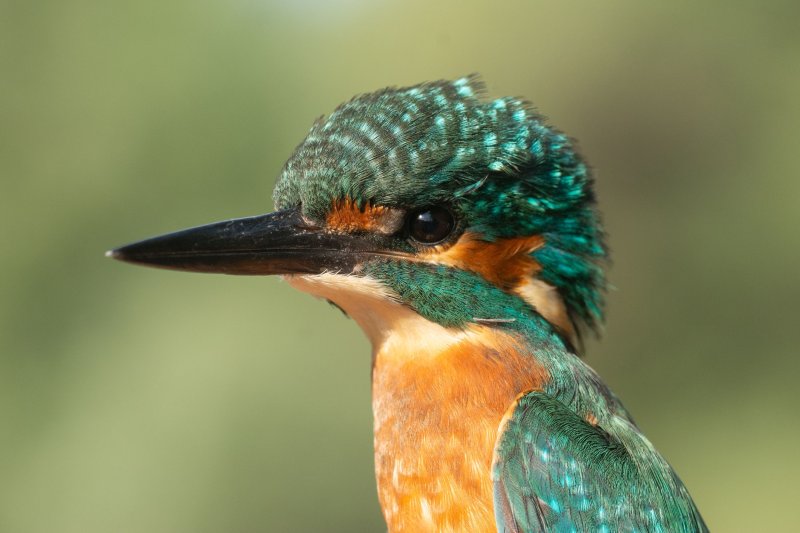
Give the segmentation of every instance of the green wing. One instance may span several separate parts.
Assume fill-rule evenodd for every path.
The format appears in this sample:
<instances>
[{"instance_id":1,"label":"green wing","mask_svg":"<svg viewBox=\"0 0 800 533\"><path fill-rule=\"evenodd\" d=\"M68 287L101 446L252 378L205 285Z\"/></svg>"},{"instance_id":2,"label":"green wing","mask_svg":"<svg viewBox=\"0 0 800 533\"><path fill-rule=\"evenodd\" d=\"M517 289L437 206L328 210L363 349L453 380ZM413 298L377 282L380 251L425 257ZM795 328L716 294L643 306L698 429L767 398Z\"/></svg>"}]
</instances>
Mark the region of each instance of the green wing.
<instances>
[{"instance_id":1,"label":"green wing","mask_svg":"<svg viewBox=\"0 0 800 533\"><path fill-rule=\"evenodd\" d=\"M493 469L495 512L499 532L512 532L705 532L707 528L687 491L672 469L629 420L618 416L608 419L606 429L588 423L558 400L541 392L531 392L520 399L498 440Z\"/></svg>"}]
</instances>

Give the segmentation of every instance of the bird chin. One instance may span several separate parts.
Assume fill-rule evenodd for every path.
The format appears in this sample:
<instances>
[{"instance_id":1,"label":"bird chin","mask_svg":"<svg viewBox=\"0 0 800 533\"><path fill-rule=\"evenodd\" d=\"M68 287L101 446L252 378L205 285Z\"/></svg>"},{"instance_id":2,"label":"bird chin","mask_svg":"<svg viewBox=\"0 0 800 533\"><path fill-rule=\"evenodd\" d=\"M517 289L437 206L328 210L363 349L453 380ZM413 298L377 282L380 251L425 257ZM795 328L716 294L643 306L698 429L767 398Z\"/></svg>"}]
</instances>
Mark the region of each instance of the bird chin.
<instances>
[{"instance_id":1,"label":"bird chin","mask_svg":"<svg viewBox=\"0 0 800 533\"><path fill-rule=\"evenodd\" d=\"M387 335L394 324L396 315L406 312L413 312L399 304L399 296L378 280L364 275L344 274L327 272L318 274L294 274L281 276L287 283L298 290L308 293L318 298L330 301L343 310L349 317L353 318L366 333L374 348L382 345Z\"/></svg>"},{"instance_id":2,"label":"bird chin","mask_svg":"<svg viewBox=\"0 0 800 533\"><path fill-rule=\"evenodd\" d=\"M430 354L435 353L475 333L459 329L447 328L423 317L411 308L401 303L400 297L379 280L368 276L351 274L347 275L327 272L320 274L302 274L284 275L283 278L293 287L316 297L330 301L340 308L362 328L371 342L374 357L381 353L393 352L399 354Z\"/></svg>"}]
</instances>

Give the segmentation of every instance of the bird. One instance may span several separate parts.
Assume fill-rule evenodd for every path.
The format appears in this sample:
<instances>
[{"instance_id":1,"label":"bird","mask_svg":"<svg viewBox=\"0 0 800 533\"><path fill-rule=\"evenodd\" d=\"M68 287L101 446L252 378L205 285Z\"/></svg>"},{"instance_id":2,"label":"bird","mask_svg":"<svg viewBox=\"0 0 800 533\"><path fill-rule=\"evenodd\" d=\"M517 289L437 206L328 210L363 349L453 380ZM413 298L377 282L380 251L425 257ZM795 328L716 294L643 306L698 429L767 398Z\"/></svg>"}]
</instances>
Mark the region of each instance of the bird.
<instances>
[{"instance_id":1,"label":"bird","mask_svg":"<svg viewBox=\"0 0 800 533\"><path fill-rule=\"evenodd\" d=\"M282 276L291 286L334 304L359 325L370 341L375 472L378 496L388 531L611 532L699 532L708 530L693 500L674 470L641 432L626 408L583 358L583 338L602 329L609 254L590 167L577 150L576 142L554 127L522 97L489 98L481 77L469 76L359 94L316 121L280 171L273 193L275 212L209 224L140 241L106 253L113 258L141 265L191 272Z\"/></svg>"}]
</instances>

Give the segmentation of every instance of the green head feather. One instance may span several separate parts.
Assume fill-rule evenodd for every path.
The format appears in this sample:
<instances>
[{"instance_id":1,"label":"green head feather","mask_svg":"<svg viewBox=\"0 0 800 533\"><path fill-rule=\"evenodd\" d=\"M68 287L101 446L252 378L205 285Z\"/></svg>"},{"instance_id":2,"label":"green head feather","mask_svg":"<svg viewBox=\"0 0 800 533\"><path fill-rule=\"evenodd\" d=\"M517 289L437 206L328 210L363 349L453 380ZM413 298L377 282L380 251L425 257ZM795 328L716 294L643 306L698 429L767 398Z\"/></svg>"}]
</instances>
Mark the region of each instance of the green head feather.
<instances>
[{"instance_id":1,"label":"green head feather","mask_svg":"<svg viewBox=\"0 0 800 533\"><path fill-rule=\"evenodd\" d=\"M451 81L438 81L405 88L389 88L356 97L338 107L329 117L319 119L285 165L274 191L275 204L280 209L299 206L308 219L323 221L334 203L348 198L363 207L368 204L411 209L446 203L455 213L464 228L487 239L542 235L546 244L531 254L541 267L538 277L558 289L574 324L596 329L603 316L604 273L598 262L607 256L601 224L596 210L591 173L568 137L551 127L522 100L508 97L486 102L482 83L473 76Z\"/></svg>"}]
</instances>

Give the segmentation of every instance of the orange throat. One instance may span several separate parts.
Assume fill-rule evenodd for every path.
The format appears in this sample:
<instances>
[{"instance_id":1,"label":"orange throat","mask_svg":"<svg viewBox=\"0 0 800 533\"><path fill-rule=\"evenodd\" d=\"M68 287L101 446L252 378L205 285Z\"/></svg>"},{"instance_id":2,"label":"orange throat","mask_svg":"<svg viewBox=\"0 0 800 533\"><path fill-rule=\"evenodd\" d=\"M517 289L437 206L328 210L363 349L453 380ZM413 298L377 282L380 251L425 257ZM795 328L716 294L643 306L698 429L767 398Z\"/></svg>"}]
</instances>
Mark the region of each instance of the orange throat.
<instances>
[{"instance_id":1,"label":"orange throat","mask_svg":"<svg viewBox=\"0 0 800 533\"><path fill-rule=\"evenodd\" d=\"M520 354L512 338L484 327L475 327L462 339L439 351L426 353L423 345L414 351L403 350L401 346L388 346L375 354L373 377L373 395L375 462L379 499L390 532L413 531L496 531L493 506L491 471L492 457L499 427L504 414L521 392L541 388L547 377L546 371L531 357Z\"/></svg>"},{"instance_id":2,"label":"orange throat","mask_svg":"<svg viewBox=\"0 0 800 533\"><path fill-rule=\"evenodd\" d=\"M492 496L491 463L498 430L505 414L522 392L541 389L549 376L536 358L522 352L513 336L484 325L474 324L464 329L446 328L428 320L398 302L398 297L377 281L366 278L327 274L286 277L287 281L296 288L335 302L364 329L373 346L373 397L375 464L379 498L389 532L447 531L496 531Z\"/></svg>"}]
</instances>

